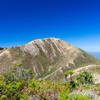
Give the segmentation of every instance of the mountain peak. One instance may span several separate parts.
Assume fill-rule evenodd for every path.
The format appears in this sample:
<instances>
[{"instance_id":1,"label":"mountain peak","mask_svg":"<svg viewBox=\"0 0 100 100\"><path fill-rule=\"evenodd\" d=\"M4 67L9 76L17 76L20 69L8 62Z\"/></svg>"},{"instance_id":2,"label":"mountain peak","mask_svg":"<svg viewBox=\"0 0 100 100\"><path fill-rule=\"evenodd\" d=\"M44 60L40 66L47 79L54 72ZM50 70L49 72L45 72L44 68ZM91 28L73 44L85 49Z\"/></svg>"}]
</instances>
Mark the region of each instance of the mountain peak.
<instances>
[{"instance_id":1,"label":"mountain peak","mask_svg":"<svg viewBox=\"0 0 100 100\"><path fill-rule=\"evenodd\" d=\"M43 41L52 40L50 41L55 40L57 41L61 39L55 38L45 38L43 39L37 39L30 42L27 44L33 43L37 43Z\"/></svg>"},{"instance_id":2,"label":"mountain peak","mask_svg":"<svg viewBox=\"0 0 100 100\"><path fill-rule=\"evenodd\" d=\"M41 77L43 78L48 75L50 76L46 78L48 78L55 81L62 80L63 80L63 78L64 74L63 74L66 70L81 66L84 64L98 63L99 62L96 58L81 50L64 41L57 38L47 38L43 39L40 39L34 40L23 46L18 47L14 47L6 50L7 51L1 51L0 56L0 68L1 68L0 72L2 73L11 69L9 68L14 64L19 63L17 62L21 62L23 63L23 67L27 68L31 68L34 71L36 79L37 77Z\"/></svg>"},{"instance_id":3,"label":"mountain peak","mask_svg":"<svg viewBox=\"0 0 100 100\"><path fill-rule=\"evenodd\" d=\"M36 56L39 55L40 51L42 51L46 56L50 55L50 51L52 55L52 56L56 56L57 55L56 52L60 52L57 54L61 55L65 55L66 52L63 51L67 49L68 50L72 50L70 51L74 50L78 51L79 50L68 43L65 42L57 38L46 38L44 39L40 39L34 40L25 45L23 49L25 49L23 50L31 54L32 55Z\"/></svg>"}]
</instances>

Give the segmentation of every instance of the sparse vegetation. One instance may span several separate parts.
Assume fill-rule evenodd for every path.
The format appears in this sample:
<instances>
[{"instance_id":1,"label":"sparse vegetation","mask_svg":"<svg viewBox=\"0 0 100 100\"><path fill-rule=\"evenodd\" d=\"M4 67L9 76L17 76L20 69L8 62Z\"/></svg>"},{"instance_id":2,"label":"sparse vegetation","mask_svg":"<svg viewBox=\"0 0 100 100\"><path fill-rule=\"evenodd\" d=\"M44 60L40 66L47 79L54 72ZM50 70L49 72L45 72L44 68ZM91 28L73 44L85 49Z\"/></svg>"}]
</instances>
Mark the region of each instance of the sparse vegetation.
<instances>
[{"instance_id":1,"label":"sparse vegetation","mask_svg":"<svg viewBox=\"0 0 100 100\"><path fill-rule=\"evenodd\" d=\"M0 56L0 67L2 71L1 75L0 76L0 100L94 100L95 96L91 95L93 94L99 97L100 93L100 84L96 85L94 83L93 77L91 73L87 72L88 71L81 72L76 76L75 77L73 72L76 68L91 64L99 64L99 60L85 52L74 47L60 40L56 39L44 39L44 40L32 42L24 46L18 47L13 47L8 49L3 53L2 47L1 50L2 56ZM64 75L66 79L65 81L64 79ZM96 99L96 100L100 100L100 99ZM9 71L8 69L9 66Z\"/></svg>"},{"instance_id":2,"label":"sparse vegetation","mask_svg":"<svg viewBox=\"0 0 100 100\"><path fill-rule=\"evenodd\" d=\"M92 74L91 74L87 72L82 72L74 78L72 79L68 79L71 81L67 81L60 83L51 82L50 80L35 80L34 78L34 74L31 69L26 69L22 68L22 63L19 63L14 65L11 72L8 72L3 75L0 75L0 100L32 100L30 99L39 100L93 100L95 99L91 99L89 96L85 95L84 96L76 91L89 90L91 91L91 87L94 88L95 91L99 90L99 85L94 85L93 83L93 79ZM72 77L74 71L70 70L69 71L65 73L65 76L71 75ZM79 84L81 84L81 87L79 87ZM91 82L93 85L90 86ZM76 92L74 92L75 90ZM29 76L31 77L28 77Z\"/></svg>"}]
</instances>

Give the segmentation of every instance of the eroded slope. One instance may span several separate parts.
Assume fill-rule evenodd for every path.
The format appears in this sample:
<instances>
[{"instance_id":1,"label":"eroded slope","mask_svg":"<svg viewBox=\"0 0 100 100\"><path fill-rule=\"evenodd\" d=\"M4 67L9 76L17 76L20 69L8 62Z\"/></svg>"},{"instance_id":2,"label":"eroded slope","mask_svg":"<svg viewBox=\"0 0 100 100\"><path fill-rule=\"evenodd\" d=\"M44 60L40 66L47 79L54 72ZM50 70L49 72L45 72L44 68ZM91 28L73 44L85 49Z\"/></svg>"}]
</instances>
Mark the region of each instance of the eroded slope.
<instances>
[{"instance_id":1,"label":"eroded slope","mask_svg":"<svg viewBox=\"0 0 100 100\"><path fill-rule=\"evenodd\" d=\"M23 67L26 68L30 68L34 70L35 76L37 78L45 78L57 81L62 80L63 80L64 72L68 70L76 67L80 67L84 64L88 65L89 64L95 63L99 63L99 62L96 58L81 50L73 46L68 43L67 43L62 40L54 38L49 38L45 39L40 39L32 41L29 43L23 46L10 48L5 50L4 51L0 53L0 72L2 73L6 71L10 70L11 66L16 63L21 62L23 63Z\"/></svg>"}]
</instances>

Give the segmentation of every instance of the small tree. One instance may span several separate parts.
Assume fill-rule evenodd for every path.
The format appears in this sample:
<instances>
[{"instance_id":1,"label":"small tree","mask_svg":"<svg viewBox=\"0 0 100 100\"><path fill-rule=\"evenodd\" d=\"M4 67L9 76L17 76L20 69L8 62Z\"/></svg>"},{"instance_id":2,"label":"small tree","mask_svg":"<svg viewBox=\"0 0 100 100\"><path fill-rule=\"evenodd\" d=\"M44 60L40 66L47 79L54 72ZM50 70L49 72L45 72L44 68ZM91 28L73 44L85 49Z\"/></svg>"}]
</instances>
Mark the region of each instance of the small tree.
<instances>
[{"instance_id":1,"label":"small tree","mask_svg":"<svg viewBox=\"0 0 100 100\"><path fill-rule=\"evenodd\" d=\"M68 79L69 74L70 76L71 81L72 80L72 76L74 72L72 70L68 70L70 71L65 72L64 76L65 74L65 79L67 82Z\"/></svg>"}]
</instances>

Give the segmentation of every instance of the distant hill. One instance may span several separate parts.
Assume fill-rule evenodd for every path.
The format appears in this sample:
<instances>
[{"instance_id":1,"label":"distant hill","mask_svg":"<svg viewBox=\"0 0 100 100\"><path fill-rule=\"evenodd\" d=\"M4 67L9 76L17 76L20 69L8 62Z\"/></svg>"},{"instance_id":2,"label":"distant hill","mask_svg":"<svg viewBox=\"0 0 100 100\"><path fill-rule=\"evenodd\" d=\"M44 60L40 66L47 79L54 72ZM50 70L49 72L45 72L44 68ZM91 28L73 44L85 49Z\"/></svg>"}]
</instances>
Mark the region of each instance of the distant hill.
<instances>
[{"instance_id":1,"label":"distant hill","mask_svg":"<svg viewBox=\"0 0 100 100\"><path fill-rule=\"evenodd\" d=\"M5 48L0 47L0 50L3 50Z\"/></svg>"},{"instance_id":2,"label":"distant hill","mask_svg":"<svg viewBox=\"0 0 100 100\"><path fill-rule=\"evenodd\" d=\"M0 54L0 72L3 73L9 70L10 70L12 65L20 62L22 63L24 68L29 68L33 70L35 74L35 77L36 79L41 78L46 78L55 81L63 81L64 79L64 72L70 69L74 69L82 66L92 64L96 64L100 63L100 61L95 57L78 48L75 47L70 44L65 42L65 41L55 38L47 38L45 39L40 39L32 41L25 45L24 46L14 47L7 49L2 50L2 52Z\"/></svg>"},{"instance_id":3,"label":"distant hill","mask_svg":"<svg viewBox=\"0 0 100 100\"><path fill-rule=\"evenodd\" d=\"M100 60L100 52L91 52L89 53L96 57Z\"/></svg>"}]
</instances>

